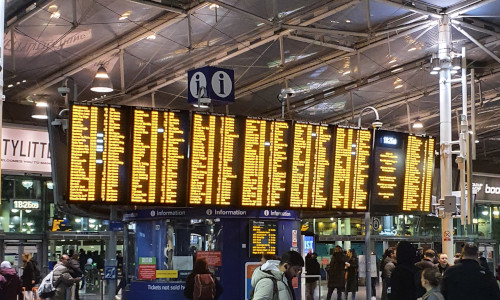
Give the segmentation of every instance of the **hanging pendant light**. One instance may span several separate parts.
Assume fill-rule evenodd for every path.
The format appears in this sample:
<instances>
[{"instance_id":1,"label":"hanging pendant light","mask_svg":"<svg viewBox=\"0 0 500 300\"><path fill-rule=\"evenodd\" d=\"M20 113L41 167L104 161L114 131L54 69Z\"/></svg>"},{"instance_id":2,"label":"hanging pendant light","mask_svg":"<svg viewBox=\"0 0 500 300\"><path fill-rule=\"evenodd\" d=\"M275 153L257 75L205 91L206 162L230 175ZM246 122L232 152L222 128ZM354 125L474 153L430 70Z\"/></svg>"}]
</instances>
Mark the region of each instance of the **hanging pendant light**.
<instances>
[{"instance_id":1,"label":"hanging pendant light","mask_svg":"<svg viewBox=\"0 0 500 300\"><path fill-rule=\"evenodd\" d=\"M32 118L37 119L44 120L48 119L46 108L48 106L46 102L37 102L35 107L32 113Z\"/></svg>"},{"instance_id":2,"label":"hanging pendant light","mask_svg":"<svg viewBox=\"0 0 500 300\"><path fill-rule=\"evenodd\" d=\"M98 69L92 84L92 86L89 90L100 93L108 93L113 91L113 86L111 81L105 68L101 65Z\"/></svg>"},{"instance_id":3,"label":"hanging pendant light","mask_svg":"<svg viewBox=\"0 0 500 300\"><path fill-rule=\"evenodd\" d=\"M413 124L413 129L422 129L424 127L422 122L417 118Z\"/></svg>"}]
</instances>

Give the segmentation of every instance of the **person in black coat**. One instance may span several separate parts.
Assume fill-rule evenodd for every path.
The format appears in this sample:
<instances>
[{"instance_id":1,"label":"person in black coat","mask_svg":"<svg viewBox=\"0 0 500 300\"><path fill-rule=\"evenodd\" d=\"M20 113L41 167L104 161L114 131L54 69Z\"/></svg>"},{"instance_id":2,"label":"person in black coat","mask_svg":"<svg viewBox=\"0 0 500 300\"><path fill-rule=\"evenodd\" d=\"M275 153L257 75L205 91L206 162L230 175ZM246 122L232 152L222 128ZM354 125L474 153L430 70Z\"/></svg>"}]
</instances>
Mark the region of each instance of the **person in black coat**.
<instances>
[{"instance_id":1,"label":"person in black coat","mask_svg":"<svg viewBox=\"0 0 500 300\"><path fill-rule=\"evenodd\" d=\"M434 268L438 267L434 264L435 252L431 249L427 249L424 253L423 259L415 264L418 270L418 276L420 279L423 270L427 269L428 268ZM417 298L421 297L426 293L426 289L421 285L417 285Z\"/></svg>"},{"instance_id":2,"label":"person in black coat","mask_svg":"<svg viewBox=\"0 0 500 300\"><path fill-rule=\"evenodd\" d=\"M320 265L318 261L317 260L317 253L308 253L305 259L305 263L306 275L320 275ZM306 278L306 300L313 300L314 298L314 292L317 285L318 278Z\"/></svg>"},{"instance_id":3,"label":"person in black coat","mask_svg":"<svg viewBox=\"0 0 500 300\"><path fill-rule=\"evenodd\" d=\"M420 285L420 278L418 278L418 270L415 266L416 254L415 248L407 241L401 241L397 247L396 253L397 263L395 268L391 275L390 290L388 293L389 300L417 300L417 289L416 291L417 284Z\"/></svg>"},{"instance_id":4,"label":"person in black coat","mask_svg":"<svg viewBox=\"0 0 500 300\"><path fill-rule=\"evenodd\" d=\"M24 297L26 299L33 299L33 294L32 290L35 285L35 280L34 269L33 265L31 261L31 253L24 253L22 254L23 266L23 272L21 277Z\"/></svg>"},{"instance_id":5,"label":"person in black coat","mask_svg":"<svg viewBox=\"0 0 500 300\"><path fill-rule=\"evenodd\" d=\"M352 300L355 300L356 296L355 296L358 289L358 259L356 253L354 249L350 249L347 254L349 261L348 259L348 264L346 264L346 282L345 299L347 300L348 298L348 294L350 291Z\"/></svg>"},{"instance_id":6,"label":"person in black coat","mask_svg":"<svg viewBox=\"0 0 500 300\"><path fill-rule=\"evenodd\" d=\"M452 266L445 272L441 289L442 293L446 300L468 300L472 299L485 300L500 300L500 290L496 281L492 273L488 270L480 266L478 260L478 247L473 244L465 244L462 250L462 260L454 266Z\"/></svg>"},{"instance_id":7,"label":"person in black coat","mask_svg":"<svg viewBox=\"0 0 500 300\"><path fill-rule=\"evenodd\" d=\"M327 300L331 300L332 295L334 290L337 289L337 299L342 299L342 294L345 289L345 268L348 263L347 258L340 246L336 246L329 266L327 271L328 273L328 285Z\"/></svg>"}]
</instances>

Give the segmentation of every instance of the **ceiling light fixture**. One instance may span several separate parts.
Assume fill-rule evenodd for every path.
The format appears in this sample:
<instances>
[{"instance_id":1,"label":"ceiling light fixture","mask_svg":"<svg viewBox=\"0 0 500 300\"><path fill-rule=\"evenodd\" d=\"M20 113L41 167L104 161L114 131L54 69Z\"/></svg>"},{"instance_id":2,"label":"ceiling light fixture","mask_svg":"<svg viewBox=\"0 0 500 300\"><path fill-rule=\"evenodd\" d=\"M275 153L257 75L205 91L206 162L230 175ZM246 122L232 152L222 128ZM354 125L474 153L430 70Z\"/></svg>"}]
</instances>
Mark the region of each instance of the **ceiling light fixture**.
<instances>
[{"instance_id":1,"label":"ceiling light fixture","mask_svg":"<svg viewBox=\"0 0 500 300\"><path fill-rule=\"evenodd\" d=\"M405 85L401 84L399 84L395 86L394 89L398 89L403 87Z\"/></svg>"},{"instance_id":2,"label":"ceiling light fixture","mask_svg":"<svg viewBox=\"0 0 500 300\"><path fill-rule=\"evenodd\" d=\"M397 58L395 57L390 57L390 59L388 63L390 64L395 63L397 62Z\"/></svg>"},{"instance_id":3,"label":"ceiling light fixture","mask_svg":"<svg viewBox=\"0 0 500 300\"><path fill-rule=\"evenodd\" d=\"M210 3L209 9L214 10L219 8L220 6L218 4L212 3L211 5Z\"/></svg>"},{"instance_id":4,"label":"ceiling light fixture","mask_svg":"<svg viewBox=\"0 0 500 300\"><path fill-rule=\"evenodd\" d=\"M398 67L400 68L397 68L391 71L393 73L398 72L404 69L402 67Z\"/></svg>"},{"instance_id":5,"label":"ceiling light fixture","mask_svg":"<svg viewBox=\"0 0 500 300\"><path fill-rule=\"evenodd\" d=\"M56 11L52 13L50 17L52 19L56 19L60 18L60 12L58 11Z\"/></svg>"},{"instance_id":6,"label":"ceiling light fixture","mask_svg":"<svg viewBox=\"0 0 500 300\"><path fill-rule=\"evenodd\" d=\"M126 11L128 12L124 12L121 16L120 14L119 20L124 20L128 19L128 18L131 14L131 12L130 11Z\"/></svg>"},{"instance_id":7,"label":"ceiling light fixture","mask_svg":"<svg viewBox=\"0 0 500 300\"><path fill-rule=\"evenodd\" d=\"M452 69L455 70L460 70L461 68L461 57L455 56L454 58L453 56L452 63Z\"/></svg>"},{"instance_id":8,"label":"ceiling light fixture","mask_svg":"<svg viewBox=\"0 0 500 300\"><path fill-rule=\"evenodd\" d=\"M345 22L347 23L351 23L351 20L347 19L346 20Z\"/></svg>"},{"instance_id":9,"label":"ceiling light fixture","mask_svg":"<svg viewBox=\"0 0 500 300\"><path fill-rule=\"evenodd\" d=\"M33 110L32 114L32 118L37 119L44 120L48 119L48 117L46 113L46 107L41 106L37 105L36 105Z\"/></svg>"},{"instance_id":10,"label":"ceiling light fixture","mask_svg":"<svg viewBox=\"0 0 500 300\"><path fill-rule=\"evenodd\" d=\"M105 93L112 92L113 90L113 86L111 81L105 68L101 65L98 69L91 87L90 90L96 92L101 93Z\"/></svg>"},{"instance_id":11,"label":"ceiling light fixture","mask_svg":"<svg viewBox=\"0 0 500 300\"><path fill-rule=\"evenodd\" d=\"M153 40L156 39L156 35L154 34L150 35L146 38L149 40Z\"/></svg>"},{"instance_id":12,"label":"ceiling light fixture","mask_svg":"<svg viewBox=\"0 0 500 300\"><path fill-rule=\"evenodd\" d=\"M417 50L417 48L415 47L411 47L413 48L410 48L406 51L411 52Z\"/></svg>"},{"instance_id":13,"label":"ceiling light fixture","mask_svg":"<svg viewBox=\"0 0 500 300\"><path fill-rule=\"evenodd\" d=\"M39 101L41 102L36 102L36 106L39 107L48 107L48 103L44 101Z\"/></svg>"},{"instance_id":14,"label":"ceiling light fixture","mask_svg":"<svg viewBox=\"0 0 500 300\"><path fill-rule=\"evenodd\" d=\"M352 72L350 70L343 72L342 76L343 75L344 76L349 74Z\"/></svg>"},{"instance_id":15,"label":"ceiling light fixture","mask_svg":"<svg viewBox=\"0 0 500 300\"><path fill-rule=\"evenodd\" d=\"M421 122L418 117L413 124L412 127L414 129L422 129L424 127L422 122Z\"/></svg>"}]
</instances>

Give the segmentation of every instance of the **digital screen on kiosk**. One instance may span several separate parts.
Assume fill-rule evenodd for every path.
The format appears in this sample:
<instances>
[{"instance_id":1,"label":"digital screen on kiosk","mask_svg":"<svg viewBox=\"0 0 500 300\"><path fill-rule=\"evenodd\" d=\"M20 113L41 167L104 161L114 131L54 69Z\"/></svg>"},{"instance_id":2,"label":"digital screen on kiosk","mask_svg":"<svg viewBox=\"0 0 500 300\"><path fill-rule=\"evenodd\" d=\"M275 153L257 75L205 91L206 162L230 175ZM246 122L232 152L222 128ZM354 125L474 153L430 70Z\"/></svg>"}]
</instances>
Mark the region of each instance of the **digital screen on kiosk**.
<instances>
[{"instance_id":1,"label":"digital screen on kiosk","mask_svg":"<svg viewBox=\"0 0 500 300\"><path fill-rule=\"evenodd\" d=\"M376 131L374 150L374 164L372 188L372 211L385 213L408 212L429 212L431 208L431 198L432 177L434 169L434 149L435 139L427 137L418 137L403 133L384 131Z\"/></svg>"},{"instance_id":2,"label":"digital screen on kiosk","mask_svg":"<svg viewBox=\"0 0 500 300\"><path fill-rule=\"evenodd\" d=\"M259 221L251 220L250 223L250 245L249 250L251 256L258 256L264 254L272 254L277 255L277 231L278 227L276 222L268 221Z\"/></svg>"},{"instance_id":3,"label":"digital screen on kiosk","mask_svg":"<svg viewBox=\"0 0 500 300\"><path fill-rule=\"evenodd\" d=\"M329 176L331 152L332 133L330 127L326 125L318 125L299 123L294 124L293 152L292 157L292 168L290 172L291 180L290 203L290 208L301 209L326 209L328 204Z\"/></svg>"},{"instance_id":4,"label":"digital screen on kiosk","mask_svg":"<svg viewBox=\"0 0 500 300\"><path fill-rule=\"evenodd\" d=\"M370 166L370 157L372 149L372 132L369 130L362 130L349 128L337 127L335 131L334 146L335 147L332 164L333 173L331 183L331 209L337 210L341 209L366 211L368 208L369 184Z\"/></svg>"},{"instance_id":5,"label":"digital screen on kiosk","mask_svg":"<svg viewBox=\"0 0 500 300\"><path fill-rule=\"evenodd\" d=\"M178 112L163 110L141 109L134 109L133 114L131 178L131 187L130 200L131 204L164 204L174 206L185 206L186 196L187 172L187 163L189 116L187 112Z\"/></svg>"},{"instance_id":6,"label":"digital screen on kiosk","mask_svg":"<svg viewBox=\"0 0 500 300\"><path fill-rule=\"evenodd\" d=\"M101 202L109 204L116 203L126 200L128 194L126 186L127 179L126 162L126 145L128 141L125 127L128 122L127 118L126 109L116 106L105 106L73 105L71 110L70 129L69 165L68 188L68 201L73 202Z\"/></svg>"},{"instance_id":7,"label":"digital screen on kiosk","mask_svg":"<svg viewBox=\"0 0 500 300\"><path fill-rule=\"evenodd\" d=\"M241 153L239 153L240 141L240 134L244 123L244 119L227 116L220 116L204 114L194 114L192 122L191 137L190 166L188 205L193 206L200 205L231 206L237 204L239 183L238 185L238 167L241 162Z\"/></svg>"},{"instance_id":8,"label":"digital screen on kiosk","mask_svg":"<svg viewBox=\"0 0 500 300\"><path fill-rule=\"evenodd\" d=\"M288 153L291 148L291 137L292 127L290 121L276 121L249 118L245 120L244 142L243 154L244 152L241 197L241 207L280 207L285 204L287 188L288 158Z\"/></svg>"}]
</instances>

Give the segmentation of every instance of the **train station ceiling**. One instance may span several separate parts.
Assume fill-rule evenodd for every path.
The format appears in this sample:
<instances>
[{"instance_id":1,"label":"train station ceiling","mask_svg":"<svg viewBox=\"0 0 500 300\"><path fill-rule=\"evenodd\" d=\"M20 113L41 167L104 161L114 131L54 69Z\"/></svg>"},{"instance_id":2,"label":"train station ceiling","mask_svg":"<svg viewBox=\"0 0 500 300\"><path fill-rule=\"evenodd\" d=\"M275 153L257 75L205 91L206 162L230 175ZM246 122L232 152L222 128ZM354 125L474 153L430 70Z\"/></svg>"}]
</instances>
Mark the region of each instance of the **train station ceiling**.
<instances>
[{"instance_id":1,"label":"train station ceiling","mask_svg":"<svg viewBox=\"0 0 500 300\"><path fill-rule=\"evenodd\" d=\"M235 102L227 106L215 106L205 110L239 115L281 118L283 106L286 119L355 125L361 110L368 105L378 109L384 130L414 131L411 125L418 119L425 125L421 132L439 137L439 76L431 74L431 57L438 52L438 25L443 15L448 15L452 22L452 50L459 55L465 46L468 70L474 68L474 79L478 159L500 161L500 88L500 0L439 0L417 1L389 0L265 0L214 0L210 2L186 0L57 0L24 1L6 0L4 76L5 107L4 120L33 123L27 112L38 101L52 101L63 107L65 103L57 89L65 83L71 90L68 100L73 101L75 86L77 101L163 108L200 110L187 103L187 70L209 65L233 69L235 73ZM113 83L114 91L106 94L93 93L90 88L98 67L104 65ZM457 137L458 116L461 112L462 94L460 82L454 82L452 86L453 134ZM368 127L375 118L370 112L363 119L363 126ZM470 114L471 85L469 81L469 110ZM282 101L278 95L287 95ZM460 71L452 78L459 78Z\"/></svg>"}]
</instances>

